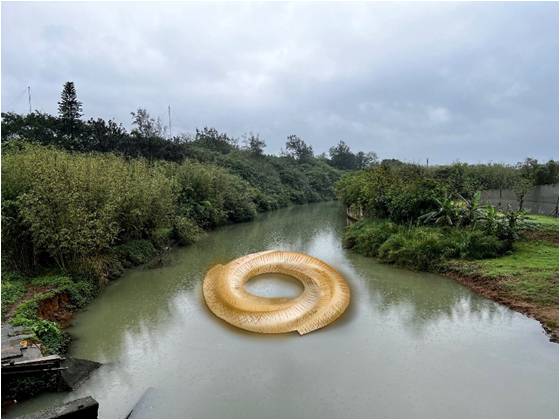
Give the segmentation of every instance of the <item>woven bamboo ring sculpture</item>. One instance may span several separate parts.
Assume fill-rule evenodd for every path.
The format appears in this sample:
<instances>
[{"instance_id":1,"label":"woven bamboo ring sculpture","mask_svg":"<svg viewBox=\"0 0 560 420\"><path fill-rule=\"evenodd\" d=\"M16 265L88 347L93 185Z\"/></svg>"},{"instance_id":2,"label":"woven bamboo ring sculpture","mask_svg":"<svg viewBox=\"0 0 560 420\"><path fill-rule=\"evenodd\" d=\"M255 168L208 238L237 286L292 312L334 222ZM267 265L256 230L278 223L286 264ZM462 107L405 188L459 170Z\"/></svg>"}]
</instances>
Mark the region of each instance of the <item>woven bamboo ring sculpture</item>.
<instances>
[{"instance_id":1,"label":"woven bamboo ring sculpture","mask_svg":"<svg viewBox=\"0 0 560 420\"><path fill-rule=\"evenodd\" d=\"M206 275L203 285L203 293L207 306L216 316L237 327L249 331L263 333L283 333L295 331L302 335L323 327L335 321L346 309L350 300L350 290L345 280L337 271L321 260L301 253L278 251L265 251L247 255L223 265L217 265L211 268ZM304 288L303 292L295 298L270 298L253 295L244 288L245 283L252 278L263 273L281 273L292 277L300 281Z\"/></svg>"}]
</instances>

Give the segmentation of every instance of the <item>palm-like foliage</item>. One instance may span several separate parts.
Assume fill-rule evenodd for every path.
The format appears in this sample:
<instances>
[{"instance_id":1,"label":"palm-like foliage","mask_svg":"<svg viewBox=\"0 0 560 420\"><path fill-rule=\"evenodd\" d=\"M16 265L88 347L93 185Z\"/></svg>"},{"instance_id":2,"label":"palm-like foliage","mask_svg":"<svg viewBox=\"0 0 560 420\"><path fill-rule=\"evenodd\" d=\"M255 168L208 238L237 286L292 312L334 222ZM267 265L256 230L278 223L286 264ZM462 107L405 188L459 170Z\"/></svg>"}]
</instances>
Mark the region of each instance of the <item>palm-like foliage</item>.
<instances>
[{"instance_id":1,"label":"palm-like foliage","mask_svg":"<svg viewBox=\"0 0 560 420\"><path fill-rule=\"evenodd\" d=\"M481 204L481 192L476 192L471 200L466 199L460 193L458 196L462 202L462 205L460 209L460 224L464 226L470 226L474 228L478 226L480 220L483 214L480 204Z\"/></svg>"},{"instance_id":2,"label":"palm-like foliage","mask_svg":"<svg viewBox=\"0 0 560 420\"><path fill-rule=\"evenodd\" d=\"M448 193L441 199L435 199L438 208L419 217L418 222L425 224L432 224L442 226L456 226L460 221L460 211L456 203Z\"/></svg>"},{"instance_id":3,"label":"palm-like foliage","mask_svg":"<svg viewBox=\"0 0 560 420\"><path fill-rule=\"evenodd\" d=\"M495 207L489 205L480 210L480 215L478 219L478 222L482 228L486 233L494 235L498 232L499 227L503 221L502 222L503 216Z\"/></svg>"},{"instance_id":4,"label":"palm-like foliage","mask_svg":"<svg viewBox=\"0 0 560 420\"><path fill-rule=\"evenodd\" d=\"M516 211L509 208L504 212L499 212L496 208L489 205L486 208L482 209L479 219L480 224L483 231L488 234L497 236L498 238L512 242L518 239L519 235L519 232L530 227L531 223L527 218L526 212L522 211Z\"/></svg>"}]
</instances>

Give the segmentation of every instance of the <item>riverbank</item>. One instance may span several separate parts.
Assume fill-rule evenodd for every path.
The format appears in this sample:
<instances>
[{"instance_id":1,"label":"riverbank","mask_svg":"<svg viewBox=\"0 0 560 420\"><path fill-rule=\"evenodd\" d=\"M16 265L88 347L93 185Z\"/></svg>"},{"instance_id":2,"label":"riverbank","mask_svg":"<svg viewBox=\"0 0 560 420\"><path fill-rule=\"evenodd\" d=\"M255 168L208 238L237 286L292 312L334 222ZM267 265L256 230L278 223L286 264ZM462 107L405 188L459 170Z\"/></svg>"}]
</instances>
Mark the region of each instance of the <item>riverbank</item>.
<instances>
[{"instance_id":1,"label":"riverbank","mask_svg":"<svg viewBox=\"0 0 560 420\"><path fill-rule=\"evenodd\" d=\"M8 324L15 327L20 327L32 334L31 341L40 348L43 355L65 355L72 338L63 330L70 325L73 315L97 297L109 281L117 279L124 273L125 269L145 264L159 265L163 254L174 244L171 238L164 240L160 238L159 242L144 240L136 240L114 247L107 254L107 264L101 276L94 278L78 273L65 273L58 270L45 270L41 275L27 276L14 272L4 272L2 276L2 326Z\"/></svg>"},{"instance_id":2,"label":"riverbank","mask_svg":"<svg viewBox=\"0 0 560 420\"><path fill-rule=\"evenodd\" d=\"M345 245L364 255L376 257L382 261L402 266L416 270L437 272L452 278L484 296L540 321L551 341L558 342L558 218L543 216L529 216L531 226L520 233L520 239L515 241L511 250L502 255L489 258L483 254L477 255L480 250L489 249L480 242L481 238L477 238L469 244L473 238L466 236L459 239L465 241L460 244L467 253L474 247L469 258L446 258L444 253L449 252L449 248L457 245L452 232L447 232L448 238L444 238L444 233L435 231L415 231L416 238L405 238L415 243L404 248L392 246L396 240L387 239L391 236L391 225L385 222L362 220L346 237ZM413 245L419 247L422 252L414 252Z\"/></svg>"},{"instance_id":3,"label":"riverbank","mask_svg":"<svg viewBox=\"0 0 560 420\"><path fill-rule=\"evenodd\" d=\"M503 304L540 322L552 341L558 342L558 259L559 255L558 246L558 218L543 216L530 216L535 225L532 229L522 232L520 240L514 244L513 253L502 257L476 261L460 260L450 260L443 269L444 274L456 280L482 295Z\"/></svg>"}]
</instances>

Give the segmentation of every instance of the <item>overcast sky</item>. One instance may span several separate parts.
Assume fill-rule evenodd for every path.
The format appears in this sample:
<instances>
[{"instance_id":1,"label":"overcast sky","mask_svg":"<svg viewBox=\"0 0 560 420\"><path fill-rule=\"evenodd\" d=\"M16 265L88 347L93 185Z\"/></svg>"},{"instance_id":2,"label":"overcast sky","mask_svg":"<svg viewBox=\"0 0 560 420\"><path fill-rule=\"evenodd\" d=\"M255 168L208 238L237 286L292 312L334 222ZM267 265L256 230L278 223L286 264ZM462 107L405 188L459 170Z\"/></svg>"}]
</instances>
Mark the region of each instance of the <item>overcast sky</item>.
<instances>
[{"instance_id":1,"label":"overcast sky","mask_svg":"<svg viewBox=\"0 0 560 420\"><path fill-rule=\"evenodd\" d=\"M64 81L74 81L86 117L114 118L130 129L130 112L141 106L167 122L167 105L171 104L173 133L192 133L198 127L211 126L237 137L249 132L259 133L266 140L268 153L278 153L289 134L298 134L320 154L342 138L355 150L374 151L382 158L397 158L409 161L443 163L457 160L473 162L501 161L516 162L530 156L543 160L558 157L558 3L232 3L2 3L2 111L27 112L26 86L31 85L33 109L56 114L57 102Z\"/></svg>"}]
</instances>

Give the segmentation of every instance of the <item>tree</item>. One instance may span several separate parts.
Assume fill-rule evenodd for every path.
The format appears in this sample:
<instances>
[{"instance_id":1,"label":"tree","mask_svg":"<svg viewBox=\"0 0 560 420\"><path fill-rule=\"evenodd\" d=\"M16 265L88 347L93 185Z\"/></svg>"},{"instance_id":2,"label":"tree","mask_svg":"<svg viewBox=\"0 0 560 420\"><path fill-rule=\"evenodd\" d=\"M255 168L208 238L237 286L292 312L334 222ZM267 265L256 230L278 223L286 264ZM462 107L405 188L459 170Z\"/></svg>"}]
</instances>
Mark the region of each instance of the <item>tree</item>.
<instances>
[{"instance_id":1,"label":"tree","mask_svg":"<svg viewBox=\"0 0 560 420\"><path fill-rule=\"evenodd\" d=\"M229 137L226 133L220 133L214 128L205 127L201 130L197 129L194 137L193 144L199 146L216 151L223 154L229 153L237 148L237 140Z\"/></svg>"},{"instance_id":2,"label":"tree","mask_svg":"<svg viewBox=\"0 0 560 420\"><path fill-rule=\"evenodd\" d=\"M522 177L535 183L539 169L539 164L537 160L532 158L526 158L524 162L519 162L517 166L520 174Z\"/></svg>"},{"instance_id":3,"label":"tree","mask_svg":"<svg viewBox=\"0 0 560 420\"><path fill-rule=\"evenodd\" d=\"M349 146L345 142L341 140L337 145L330 148L329 152L331 163L331 165L339 169L347 169L349 170L357 168L357 160L355 155L351 151Z\"/></svg>"},{"instance_id":4,"label":"tree","mask_svg":"<svg viewBox=\"0 0 560 420\"><path fill-rule=\"evenodd\" d=\"M546 164L539 164L539 167L536 172L535 180L535 184L537 185L558 184L558 172L559 171L558 162L553 160L549 160Z\"/></svg>"},{"instance_id":5,"label":"tree","mask_svg":"<svg viewBox=\"0 0 560 420\"><path fill-rule=\"evenodd\" d=\"M132 124L137 127L130 132L144 138L153 137L164 137L167 128L161 124L159 117L156 119L152 118L146 109L138 108L137 112L131 112L132 120Z\"/></svg>"},{"instance_id":6,"label":"tree","mask_svg":"<svg viewBox=\"0 0 560 420\"><path fill-rule=\"evenodd\" d=\"M264 149L265 146L266 148L266 143L262 140L260 138L258 134L256 135L250 134L248 138L245 141L246 145L246 149L250 151L253 154L259 156L263 155Z\"/></svg>"},{"instance_id":7,"label":"tree","mask_svg":"<svg viewBox=\"0 0 560 420\"><path fill-rule=\"evenodd\" d=\"M58 109L60 118L66 121L73 122L79 119L82 115L82 103L77 100L77 96L74 83L69 81L64 84L63 90L61 94L61 99L58 103Z\"/></svg>"},{"instance_id":8,"label":"tree","mask_svg":"<svg viewBox=\"0 0 560 420\"><path fill-rule=\"evenodd\" d=\"M370 167L374 165L378 161L378 157L375 152L371 152L365 153L361 151L356 154L356 158L357 168L360 169L365 169Z\"/></svg>"},{"instance_id":9,"label":"tree","mask_svg":"<svg viewBox=\"0 0 560 420\"><path fill-rule=\"evenodd\" d=\"M513 190L519 202L519 210L523 210L523 206L525 197L528 192L534 185L532 181L526 178L519 176L513 186Z\"/></svg>"},{"instance_id":10,"label":"tree","mask_svg":"<svg viewBox=\"0 0 560 420\"><path fill-rule=\"evenodd\" d=\"M302 139L295 135L291 135L287 137L286 148L286 155L290 157L295 159L300 162L305 162L311 160L313 157L313 151L312 146L306 144Z\"/></svg>"}]
</instances>

